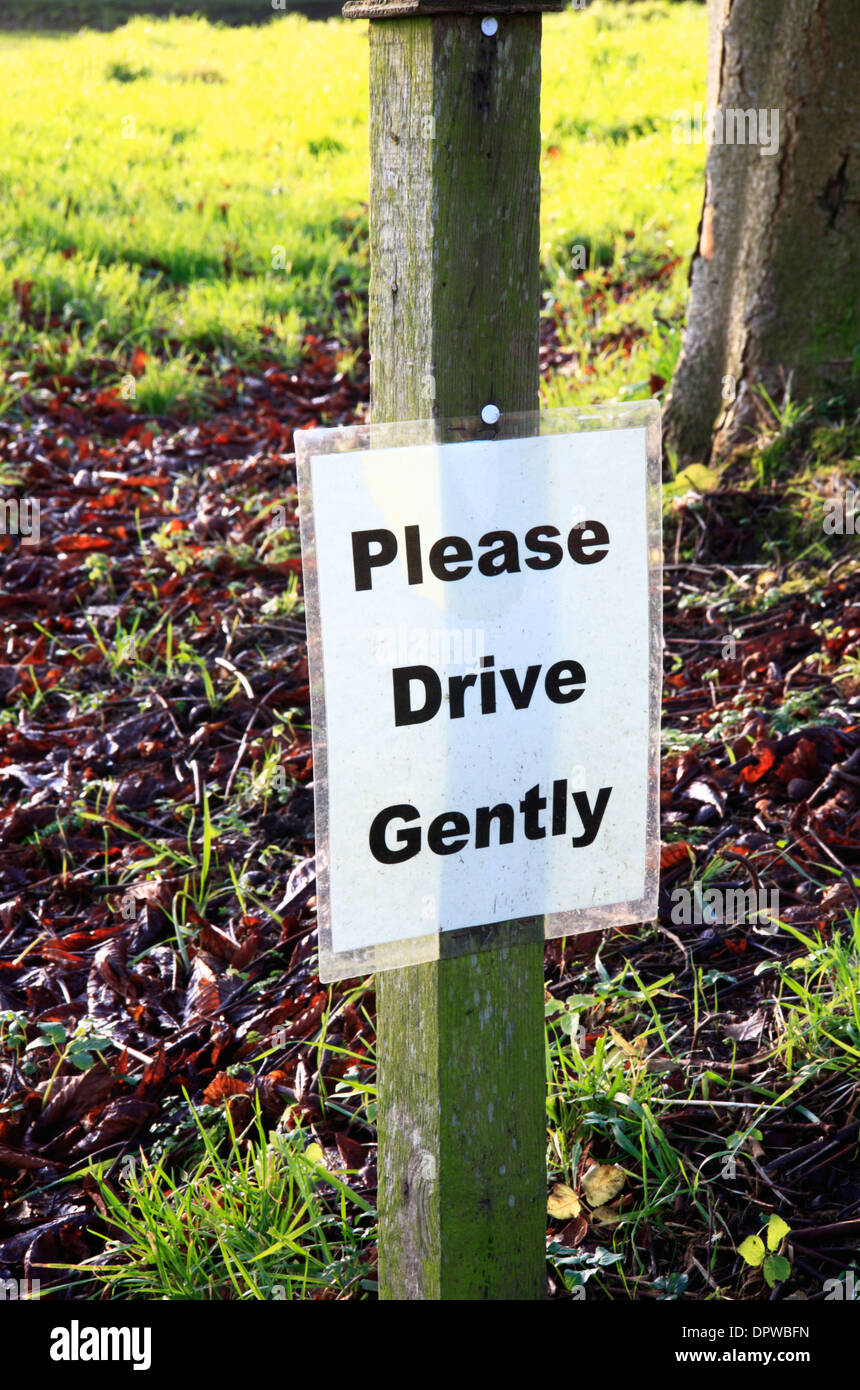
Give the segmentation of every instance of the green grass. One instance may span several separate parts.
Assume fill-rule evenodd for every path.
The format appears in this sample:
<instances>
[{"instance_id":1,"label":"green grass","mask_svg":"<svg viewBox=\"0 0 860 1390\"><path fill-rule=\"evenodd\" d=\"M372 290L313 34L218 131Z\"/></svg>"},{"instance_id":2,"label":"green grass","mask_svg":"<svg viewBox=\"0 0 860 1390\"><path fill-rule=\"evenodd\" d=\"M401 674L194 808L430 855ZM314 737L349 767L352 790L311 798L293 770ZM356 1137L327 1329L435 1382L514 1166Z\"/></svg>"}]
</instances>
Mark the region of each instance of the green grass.
<instances>
[{"instance_id":1,"label":"green grass","mask_svg":"<svg viewBox=\"0 0 860 1390\"><path fill-rule=\"evenodd\" d=\"M290 14L264 27L228 30L195 18L137 19L112 33L0 34L0 314L6 325L0 347L0 402L13 407L23 382L7 378L38 363L70 370L107 357L119 382L137 348L156 358L139 387L138 408L157 414L176 404L201 407L200 363L206 354L210 372L269 356L295 362L306 325L334 325L347 345L355 342L363 321L367 271L367 25L362 22L315 22ZM647 393L651 373L667 378L677 353L685 287L683 263L658 282L648 278L672 256L688 256L700 206L703 148L671 143L671 111L704 96L705 24L700 4L647 0L633 7L604 4L545 18L543 109L543 255L546 289L563 343L584 357L593 294L610 279L617 288L603 303L597 379L558 380L549 393L550 404ZM577 279L578 246L584 248L590 270Z\"/></svg>"},{"instance_id":2,"label":"green grass","mask_svg":"<svg viewBox=\"0 0 860 1390\"><path fill-rule=\"evenodd\" d=\"M337 285L362 285L362 267L355 263L351 226L361 217L365 165L366 85L364 37L341 22L323 26L293 16L268 29L220 30L198 20L135 21L113 34L85 33L70 37L4 36L0 39L0 77L7 95L0 118L2 212L0 216L0 313L12 322L2 352L7 361L42 357L46 325L55 350L60 342L69 365L105 353L115 360L118 374L136 349L173 360L159 380L144 382L144 403L165 406L192 374L191 355L209 352L217 371L220 352L245 363L268 351L288 361L297 355L303 325L328 321ZM14 291L27 282L30 324ZM271 269L280 247L286 270Z\"/></svg>"},{"instance_id":3,"label":"green grass","mask_svg":"<svg viewBox=\"0 0 860 1390\"><path fill-rule=\"evenodd\" d=\"M80 1275L91 1275L116 1298L142 1300L248 1301L359 1297L374 1289L370 1254L376 1234L376 1212L349 1184L349 1175L340 1176L327 1171L322 1150L299 1128L267 1135L259 1113L244 1133L236 1134L228 1111L211 1112L204 1117L193 1111L195 1154L179 1172L168 1156L128 1164L121 1185L108 1183L97 1165L92 1171L102 1191L110 1233L104 1253L77 1269Z\"/></svg>"},{"instance_id":4,"label":"green grass","mask_svg":"<svg viewBox=\"0 0 860 1390\"><path fill-rule=\"evenodd\" d=\"M841 1073L856 1072L860 1054L860 912L859 908L848 919L845 929L826 942L820 933L810 935L793 928L787 928L809 952L794 959L789 967L779 971L780 1004L785 1016L785 1028L781 1044L781 1054L788 1071L802 1068L810 1075L829 1070Z\"/></svg>"},{"instance_id":5,"label":"green grass","mask_svg":"<svg viewBox=\"0 0 860 1390\"><path fill-rule=\"evenodd\" d=\"M599 954L575 972L575 993L547 1005L548 1165L550 1178L582 1191L582 1176L594 1161L617 1166L624 1173L625 1195L620 1212L589 1213L593 1231L602 1241L602 1256L580 1255L556 1243L549 1256L563 1285L574 1292L590 1280L589 1296L630 1298L678 1296L688 1287L680 1264L666 1271L688 1238L710 1283L709 1299L751 1297L747 1264L737 1253L743 1237L757 1229L757 1209L736 1206L720 1189L737 1185L737 1171L752 1165L765 1122L809 1120L805 1097L819 1095L822 1078L830 1078L830 1093L853 1093L860 1054L860 909L828 939L817 930L807 933L782 925L804 950L792 960L761 965L758 973L773 973L781 1023L776 1040L755 1081L736 1079L730 1069L719 1074L690 1059L690 1024L702 1035L731 1000L732 976L698 968L692 1019L682 1009L670 1024L666 1003L680 997L672 974L646 985L628 962L610 972ZM678 1140L673 1117L694 1111L699 1117L695 1142ZM653 1278L655 1252L661 1275Z\"/></svg>"},{"instance_id":6,"label":"green grass","mask_svg":"<svg viewBox=\"0 0 860 1390\"><path fill-rule=\"evenodd\" d=\"M164 17L171 15L202 15L211 22L238 25L264 24L277 15L268 0L143 0L67 0L51 0L50 4L36 5L35 0L0 0L0 28L17 28L27 30L66 30L84 27L102 30L109 30L144 12L149 15ZM331 0L289 0L286 9L296 11L336 13L341 7Z\"/></svg>"},{"instance_id":7,"label":"green grass","mask_svg":"<svg viewBox=\"0 0 860 1390\"><path fill-rule=\"evenodd\" d=\"M542 250L546 288L564 318L561 341L577 351L576 365L593 370L585 386L561 373L544 391L546 404L559 406L619 397L644 398L654 393L648 385L652 373L668 380L679 352L688 259L693 248L701 205L704 147L671 143L671 111L705 98L706 33L702 8L695 4L644 3L631 8L597 4L586 12L544 16L542 120L544 157L542 163ZM593 326L599 311L599 336L610 341L594 355ZM659 268L679 257L678 266L658 281L651 278ZM630 348L611 339L625 336L640 335ZM584 257L589 268L582 281L577 268Z\"/></svg>"}]
</instances>

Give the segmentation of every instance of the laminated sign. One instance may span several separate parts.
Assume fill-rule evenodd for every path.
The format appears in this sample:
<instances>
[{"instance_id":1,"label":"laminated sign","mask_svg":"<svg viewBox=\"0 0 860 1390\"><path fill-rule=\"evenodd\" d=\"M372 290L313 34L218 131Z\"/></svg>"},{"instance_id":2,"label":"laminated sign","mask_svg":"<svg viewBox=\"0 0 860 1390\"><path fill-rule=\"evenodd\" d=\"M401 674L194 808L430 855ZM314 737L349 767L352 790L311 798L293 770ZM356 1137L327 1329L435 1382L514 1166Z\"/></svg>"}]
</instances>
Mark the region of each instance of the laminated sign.
<instances>
[{"instance_id":1,"label":"laminated sign","mask_svg":"<svg viewBox=\"0 0 860 1390\"><path fill-rule=\"evenodd\" d=\"M301 432L297 444L312 705L321 975L327 979L437 958L445 933L483 926L482 945L493 946L493 924L545 916L548 937L648 919L656 911L660 633L659 408L649 401L628 406L502 417L492 429L473 421L434 421Z\"/></svg>"}]
</instances>

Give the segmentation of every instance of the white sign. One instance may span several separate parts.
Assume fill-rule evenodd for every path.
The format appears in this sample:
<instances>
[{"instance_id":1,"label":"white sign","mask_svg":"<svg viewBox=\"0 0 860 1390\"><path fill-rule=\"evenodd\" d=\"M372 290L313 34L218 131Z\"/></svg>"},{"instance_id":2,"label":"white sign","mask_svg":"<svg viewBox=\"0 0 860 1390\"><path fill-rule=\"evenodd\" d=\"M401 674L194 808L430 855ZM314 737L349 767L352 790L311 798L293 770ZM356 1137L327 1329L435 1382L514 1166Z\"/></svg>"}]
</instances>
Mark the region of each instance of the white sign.
<instances>
[{"instance_id":1,"label":"white sign","mask_svg":"<svg viewBox=\"0 0 860 1390\"><path fill-rule=\"evenodd\" d=\"M382 430L314 431L298 436L313 706L319 909L325 978L438 956L438 932L547 914L550 935L650 917L656 906L655 694L651 674L658 628L659 589L649 545L649 442L653 445L653 414L638 426L455 443L381 447Z\"/></svg>"}]
</instances>

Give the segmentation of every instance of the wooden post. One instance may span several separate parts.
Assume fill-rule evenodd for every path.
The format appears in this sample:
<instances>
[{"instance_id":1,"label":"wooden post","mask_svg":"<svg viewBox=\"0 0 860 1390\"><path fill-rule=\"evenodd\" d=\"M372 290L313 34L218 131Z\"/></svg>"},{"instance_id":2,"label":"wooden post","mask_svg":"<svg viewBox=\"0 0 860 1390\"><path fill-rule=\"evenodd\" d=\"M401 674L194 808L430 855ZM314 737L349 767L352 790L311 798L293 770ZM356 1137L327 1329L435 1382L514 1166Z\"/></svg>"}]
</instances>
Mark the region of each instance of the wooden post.
<instances>
[{"instance_id":1,"label":"wooden post","mask_svg":"<svg viewBox=\"0 0 860 1390\"><path fill-rule=\"evenodd\" d=\"M488 402L507 412L537 410L539 381L540 9L561 8L554 3L449 4L431 0L355 0L343 13L370 17L371 268L370 317L372 419L376 422L478 415ZM540 1299L544 1287L545 1171L545 1076L542 920L492 926L492 949L456 954L443 934L438 962L379 973L378 984L380 1183L380 1294L383 1299Z\"/></svg>"}]
</instances>

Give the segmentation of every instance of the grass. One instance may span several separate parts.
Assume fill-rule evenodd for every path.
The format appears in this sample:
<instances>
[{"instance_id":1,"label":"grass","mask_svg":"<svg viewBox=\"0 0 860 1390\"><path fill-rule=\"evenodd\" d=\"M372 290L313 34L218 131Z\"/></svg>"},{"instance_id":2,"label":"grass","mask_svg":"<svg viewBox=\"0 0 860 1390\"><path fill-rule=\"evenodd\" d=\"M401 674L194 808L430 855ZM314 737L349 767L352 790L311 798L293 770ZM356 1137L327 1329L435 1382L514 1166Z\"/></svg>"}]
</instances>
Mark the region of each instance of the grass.
<instances>
[{"instance_id":1,"label":"grass","mask_svg":"<svg viewBox=\"0 0 860 1390\"><path fill-rule=\"evenodd\" d=\"M319 23L292 14L237 33L194 18L136 19L112 33L0 34L0 80L6 97L0 118L0 314L7 325L0 343L0 402L12 407L22 384L7 377L42 363L72 371L83 362L121 381L137 351L151 359L137 387L137 409L153 413L201 406L201 360L213 371L266 356L294 363L305 326L335 323L346 344L356 341L364 316L367 270L367 24L337 20ZM671 143L671 112L703 96L705 28L701 5L650 0L633 7L597 3L588 11L545 16L543 110L543 257L547 304L575 366L584 365L584 335L600 303L605 344L585 383L562 376L548 394L549 404L646 393L653 373L667 379L677 352L685 286L683 261L692 247L700 205L703 148ZM677 257L670 273L653 278Z\"/></svg>"},{"instance_id":2,"label":"grass","mask_svg":"<svg viewBox=\"0 0 860 1390\"><path fill-rule=\"evenodd\" d=\"M194 358L206 353L248 363L266 349L286 361L295 358L304 324L328 320L337 285L361 284L361 267L352 264L353 227L362 217L366 100L363 38L345 24L318 25L292 16L269 29L243 29L241 38L197 20L135 21L115 33L54 37L5 35L0 38L0 71L8 97L2 115L0 312L11 324L0 359L40 360L48 339L69 368L103 354L111 357L118 378L137 349L155 358L139 388L143 407L162 407L194 390ZM32 69L40 72L38 91L27 80ZM280 253L287 269L271 270ZM325 74L308 84L306 73Z\"/></svg>"},{"instance_id":3,"label":"grass","mask_svg":"<svg viewBox=\"0 0 860 1390\"><path fill-rule=\"evenodd\" d=\"M258 1108L248 1132L236 1134L229 1108L204 1117L191 1107L195 1153L178 1172L168 1155L153 1160L145 1156L126 1166L124 1181L118 1191L96 1166L90 1171L101 1187L110 1234L104 1254L77 1268L80 1275L91 1275L116 1298L136 1300L287 1300L364 1296L375 1288L370 1251L376 1235L375 1210L343 1179L326 1170L323 1152L302 1129L267 1134ZM186 1115L181 1115L179 1132L189 1129Z\"/></svg>"},{"instance_id":4,"label":"grass","mask_svg":"<svg viewBox=\"0 0 860 1390\"><path fill-rule=\"evenodd\" d=\"M804 950L792 959L758 967L774 974L774 997L782 1019L774 1044L755 1081L744 1079L742 1100L731 1067L719 1073L691 1059L690 1021L695 1039L727 1007L734 981L728 973L698 971L692 1021L677 1012L672 1022L661 1000L679 999L675 977L668 976L646 985L628 962L610 973L601 957L582 965L564 985L569 997L547 1004L549 1178L581 1191L583 1175L594 1160L620 1168L626 1192L618 1210L588 1211L593 1230L603 1233L602 1259L582 1255L558 1242L549 1251L559 1279L570 1292L593 1280L588 1296L632 1298L677 1296L687 1290L688 1276L681 1267L681 1249L688 1240L685 1263L695 1250L712 1299L760 1296L749 1288L750 1273L738 1247L744 1234L730 1196L740 1170L753 1164L765 1121L801 1126L814 1115L804 1102L829 1080L831 1096L853 1093L860 1056L860 913L857 909L830 938L784 926ZM693 1114L698 1131L695 1146L672 1137L679 1118ZM654 1276L655 1254L662 1274Z\"/></svg>"},{"instance_id":5,"label":"grass","mask_svg":"<svg viewBox=\"0 0 860 1390\"><path fill-rule=\"evenodd\" d=\"M807 952L794 958L789 967L779 972L779 998L786 1022L779 1052L788 1071L802 1067L811 1075L826 1070L841 1071L856 1067L860 1057L860 912L860 908L848 918L844 930L827 942L818 935L812 937L794 928L788 928Z\"/></svg>"},{"instance_id":6,"label":"grass","mask_svg":"<svg viewBox=\"0 0 860 1390\"><path fill-rule=\"evenodd\" d=\"M145 1153L125 1158L119 1172L109 1162L93 1163L75 1176L95 1179L103 1197L108 1232L103 1251L77 1268L74 1288L80 1297L86 1285L104 1287L110 1297L126 1299L267 1300L362 1298L375 1292L377 1219L375 1208L360 1191L361 1177L347 1168L334 1149L324 1150L302 1119L300 1106L286 1105L275 1130L262 1112L259 1097L246 1098L239 1076L247 1067L231 1067L237 1092L223 1105L192 1106L187 1096L168 1107ZM331 1006L323 1013L314 1050L317 1059L339 1057L353 1064L332 1087L320 1086L321 1120L329 1111L373 1126L376 1118L376 1088L370 1078L374 1053L358 1055L335 1045L330 1038ZM362 1007L364 986L349 990L345 1001ZM257 1064L276 1049L269 1049L252 1060Z\"/></svg>"},{"instance_id":7,"label":"grass","mask_svg":"<svg viewBox=\"0 0 860 1390\"><path fill-rule=\"evenodd\" d=\"M100 30L110 30L129 21L144 11L149 15L167 17L173 14L190 16L201 15L212 23L239 25L265 24L283 8L311 13L335 14L341 7L332 0L289 0L288 4L278 4L277 8L266 0L145 0L144 5L138 0L51 0L51 4L40 4L34 17L34 0L0 0L0 28L17 28L27 30L71 30L83 27Z\"/></svg>"}]
</instances>

